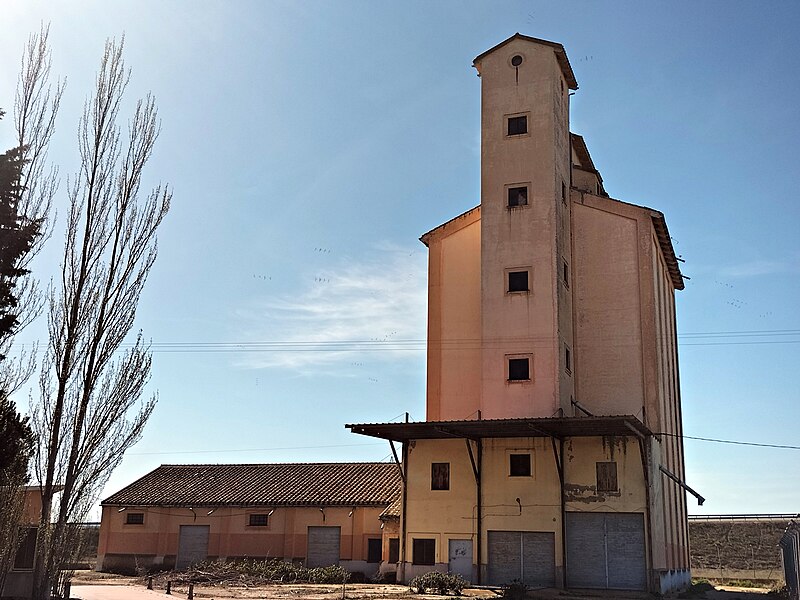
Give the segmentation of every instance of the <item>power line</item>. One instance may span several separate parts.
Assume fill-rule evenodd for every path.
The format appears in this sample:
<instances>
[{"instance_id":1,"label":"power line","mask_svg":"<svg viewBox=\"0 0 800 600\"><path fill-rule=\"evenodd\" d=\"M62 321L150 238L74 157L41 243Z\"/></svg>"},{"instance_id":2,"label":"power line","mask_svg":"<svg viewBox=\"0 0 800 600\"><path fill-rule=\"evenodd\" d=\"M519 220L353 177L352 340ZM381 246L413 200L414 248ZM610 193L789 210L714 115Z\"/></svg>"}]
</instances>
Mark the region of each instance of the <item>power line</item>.
<instances>
[{"instance_id":1,"label":"power line","mask_svg":"<svg viewBox=\"0 0 800 600\"><path fill-rule=\"evenodd\" d=\"M229 342L151 342L150 349L155 353L232 353L255 352L343 352L406 351L417 352L425 350L429 345L467 349L472 348L477 349L495 344L523 344L550 343L554 338L550 336L529 336L525 337L500 339L488 338L467 338L438 340L414 339L294 340L233 341ZM800 329L779 329L771 330L722 331L718 332L686 332L678 335L679 346L759 345L790 344L800 344ZM33 344L15 344L17 348L31 348ZM121 349L131 348L133 344L121 344ZM597 340L608 341L612 336L605 336ZM798 339L775 339L794 336ZM629 339L620 334L619 339Z\"/></svg>"},{"instance_id":2,"label":"power line","mask_svg":"<svg viewBox=\"0 0 800 600\"><path fill-rule=\"evenodd\" d=\"M657 435L662 435L679 438L702 441L747 446L772 448L785 449L800 450L800 446L752 442L748 442L735 440L727 440L711 438L691 436L663 432Z\"/></svg>"},{"instance_id":3,"label":"power line","mask_svg":"<svg viewBox=\"0 0 800 600\"><path fill-rule=\"evenodd\" d=\"M159 452L127 452L126 455L136 455L140 456L149 455L207 454L245 452L259 452L289 450L333 448L348 447L369 446L384 445L379 443L361 443L359 444L349 444L327 445L282 447L262 448L240 449L227 449L207 450L185 451Z\"/></svg>"}]
</instances>

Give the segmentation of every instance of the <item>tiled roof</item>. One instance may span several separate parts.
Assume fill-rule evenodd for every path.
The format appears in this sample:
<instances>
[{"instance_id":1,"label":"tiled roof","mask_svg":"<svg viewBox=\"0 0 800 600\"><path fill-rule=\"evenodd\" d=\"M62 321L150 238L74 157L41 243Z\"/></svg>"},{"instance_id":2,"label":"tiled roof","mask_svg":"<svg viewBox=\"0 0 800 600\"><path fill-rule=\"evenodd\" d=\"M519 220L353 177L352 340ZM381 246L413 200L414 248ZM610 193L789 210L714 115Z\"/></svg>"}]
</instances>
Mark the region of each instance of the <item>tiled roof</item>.
<instances>
[{"instance_id":1,"label":"tiled roof","mask_svg":"<svg viewBox=\"0 0 800 600\"><path fill-rule=\"evenodd\" d=\"M402 510L402 497L398 494L395 500L381 513L379 517L382 521L398 519L400 518Z\"/></svg>"},{"instance_id":2,"label":"tiled roof","mask_svg":"<svg viewBox=\"0 0 800 600\"><path fill-rule=\"evenodd\" d=\"M308 463L304 464L245 464L163 465L103 501L102 505L149 506L218 506L222 505L243 506L378 506L391 504L400 493L401 481L397 465L392 463Z\"/></svg>"}]
</instances>

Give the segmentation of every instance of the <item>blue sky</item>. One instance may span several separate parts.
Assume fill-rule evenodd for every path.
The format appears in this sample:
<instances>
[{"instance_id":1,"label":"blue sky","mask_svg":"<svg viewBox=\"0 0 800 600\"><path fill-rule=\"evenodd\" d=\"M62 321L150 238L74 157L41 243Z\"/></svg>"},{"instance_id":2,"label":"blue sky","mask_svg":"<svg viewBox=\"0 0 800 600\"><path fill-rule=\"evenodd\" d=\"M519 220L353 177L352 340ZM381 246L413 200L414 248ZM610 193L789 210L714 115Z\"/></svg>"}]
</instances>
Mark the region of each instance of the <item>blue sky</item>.
<instances>
[{"instance_id":1,"label":"blue sky","mask_svg":"<svg viewBox=\"0 0 800 600\"><path fill-rule=\"evenodd\" d=\"M175 193L171 211L160 232L158 259L140 303L136 324L155 345L152 389L160 400L143 438L108 481L106 496L162 463L381 460L390 455L387 444L348 434L343 423L391 420L408 411L413 419L424 420L426 252L418 236L479 202L479 80L470 64L475 56L518 31L564 44L580 86L572 102L572 131L584 136L611 197L663 210L689 282L677 298L685 434L692 436L798 446L799 395L795 369L800 357L800 276L796 151L800 128L800 6L795 2L460 2L84 1L79 3L3 0L0 27L0 106L10 109L22 45L41 22L50 23L55 73L69 78L51 152L64 177L76 171L75 131L107 37L126 35L126 60L134 72L127 101L153 91L164 127L147 174L150 183L169 182ZM686 440L688 482L708 499L702 509L690 502L690 513L798 512L800 452ZM57 269L64 222L59 218L54 237L34 267L46 281ZM0 147L12 145L9 118L0 122ZM43 335L43 320L20 337L27 344ZM59 216L65 215L65 178L59 196Z\"/></svg>"}]
</instances>

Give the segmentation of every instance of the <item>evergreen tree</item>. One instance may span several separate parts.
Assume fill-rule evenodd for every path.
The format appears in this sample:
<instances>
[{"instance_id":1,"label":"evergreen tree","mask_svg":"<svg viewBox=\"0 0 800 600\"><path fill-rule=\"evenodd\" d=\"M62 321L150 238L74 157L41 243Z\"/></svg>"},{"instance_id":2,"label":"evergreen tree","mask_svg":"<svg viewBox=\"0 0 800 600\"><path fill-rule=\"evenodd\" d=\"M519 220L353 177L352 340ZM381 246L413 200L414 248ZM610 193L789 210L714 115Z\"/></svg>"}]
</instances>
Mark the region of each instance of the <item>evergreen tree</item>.
<instances>
[{"instance_id":1,"label":"evergreen tree","mask_svg":"<svg viewBox=\"0 0 800 600\"><path fill-rule=\"evenodd\" d=\"M41 233L42 219L31 219L19 212L19 204L23 189L21 182L25 162L24 155L25 147L11 149L0 155L0 341L4 340L14 333L18 322L18 298L15 294L16 281L22 276L26 275L29 271L21 266L21 262L28 254Z\"/></svg>"}]
</instances>

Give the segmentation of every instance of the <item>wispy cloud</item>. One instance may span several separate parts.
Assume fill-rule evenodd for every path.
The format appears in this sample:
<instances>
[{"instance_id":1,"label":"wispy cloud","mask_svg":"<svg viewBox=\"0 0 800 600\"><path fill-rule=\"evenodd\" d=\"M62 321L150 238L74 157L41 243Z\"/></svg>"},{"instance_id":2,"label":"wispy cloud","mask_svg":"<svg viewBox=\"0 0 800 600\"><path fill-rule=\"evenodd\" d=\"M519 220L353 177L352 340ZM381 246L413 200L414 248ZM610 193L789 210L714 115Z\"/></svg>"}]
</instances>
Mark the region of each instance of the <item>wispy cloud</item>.
<instances>
[{"instance_id":1,"label":"wispy cloud","mask_svg":"<svg viewBox=\"0 0 800 600\"><path fill-rule=\"evenodd\" d=\"M761 276L794 271L798 269L799 263L786 260L752 260L733 265L729 265L722 268L719 273L724 277L739 278L745 278Z\"/></svg>"},{"instance_id":2,"label":"wispy cloud","mask_svg":"<svg viewBox=\"0 0 800 600\"><path fill-rule=\"evenodd\" d=\"M406 248L384 245L371 250L369 259L360 261L344 260L309 279L309 284L298 292L262 300L238 312L250 339L269 342L259 351L248 354L239 364L246 368L290 368L302 373L312 371L319 375L319 367L355 363L367 352L370 360L393 360L418 356L423 349L426 332L426 262L424 253Z\"/></svg>"}]
</instances>

